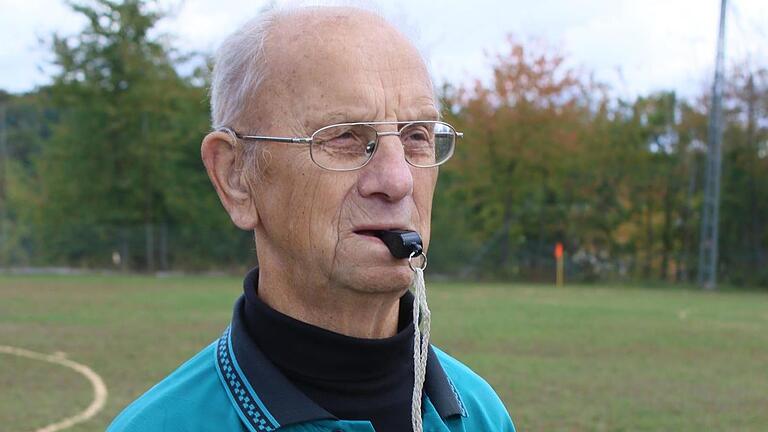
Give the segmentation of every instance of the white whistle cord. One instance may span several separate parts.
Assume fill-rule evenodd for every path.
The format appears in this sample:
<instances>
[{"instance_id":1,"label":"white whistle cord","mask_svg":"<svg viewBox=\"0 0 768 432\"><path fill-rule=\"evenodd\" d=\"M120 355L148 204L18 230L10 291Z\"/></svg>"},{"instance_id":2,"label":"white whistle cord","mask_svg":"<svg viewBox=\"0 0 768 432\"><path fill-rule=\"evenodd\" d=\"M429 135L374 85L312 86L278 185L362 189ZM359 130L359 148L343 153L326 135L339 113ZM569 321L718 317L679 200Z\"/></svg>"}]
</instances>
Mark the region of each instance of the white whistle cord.
<instances>
[{"instance_id":1,"label":"white whistle cord","mask_svg":"<svg viewBox=\"0 0 768 432\"><path fill-rule=\"evenodd\" d=\"M429 345L431 314L427 304L426 291L423 272L423 268L412 268L414 272L414 279L413 283L414 293L413 315L414 329L414 351L413 355L414 365L414 386L412 400L412 422L413 432L422 432L423 428L422 419L422 392L425 380L427 360Z\"/></svg>"}]
</instances>

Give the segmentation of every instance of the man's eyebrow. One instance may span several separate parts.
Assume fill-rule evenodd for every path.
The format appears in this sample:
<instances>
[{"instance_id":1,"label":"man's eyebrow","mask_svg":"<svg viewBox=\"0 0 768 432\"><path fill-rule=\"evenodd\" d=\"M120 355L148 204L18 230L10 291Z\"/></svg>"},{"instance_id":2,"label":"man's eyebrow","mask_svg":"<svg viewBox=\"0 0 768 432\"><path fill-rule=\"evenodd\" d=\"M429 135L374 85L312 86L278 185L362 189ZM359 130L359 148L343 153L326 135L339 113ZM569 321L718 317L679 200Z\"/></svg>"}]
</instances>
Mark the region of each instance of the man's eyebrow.
<instances>
[{"instance_id":1,"label":"man's eyebrow","mask_svg":"<svg viewBox=\"0 0 768 432\"><path fill-rule=\"evenodd\" d=\"M370 122L379 121L373 117L360 112L334 111L315 118L309 119L304 126L307 131L311 133L323 127L334 124L343 123ZM401 122L417 121L422 120L432 121L440 120L440 112L435 108L431 107L417 111L417 116L413 118L407 118L397 119Z\"/></svg>"},{"instance_id":2,"label":"man's eyebrow","mask_svg":"<svg viewBox=\"0 0 768 432\"><path fill-rule=\"evenodd\" d=\"M423 109L416 112L418 117L414 118L401 119L404 121L416 121L420 120L433 121L440 120L440 113L434 108L429 108L427 109Z\"/></svg>"},{"instance_id":3,"label":"man's eyebrow","mask_svg":"<svg viewBox=\"0 0 768 432\"><path fill-rule=\"evenodd\" d=\"M360 112L334 111L312 119L309 119L305 127L309 132L313 132L323 127L334 124L343 123L361 122L372 121L368 116Z\"/></svg>"},{"instance_id":4,"label":"man's eyebrow","mask_svg":"<svg viewBox=\"0 0 768 432\"><path fill-rule=\"evenodd\" d=\"M320 117L315 120L318 121L324 126L325 125L347 121L348 117L348 114L343 112L332 112L326 114Z\"/></svg>"},{"instance_id":5,"label":"man's eyebrow","mask_svg":"<svg viewBox=\"0 0 768 432\"><path fill-rule=\"evenodd\" d=\"M432 108L427 110L421 111L418 120L440 120L440 114L436 109Z\"/></svg>"}]
</instances>

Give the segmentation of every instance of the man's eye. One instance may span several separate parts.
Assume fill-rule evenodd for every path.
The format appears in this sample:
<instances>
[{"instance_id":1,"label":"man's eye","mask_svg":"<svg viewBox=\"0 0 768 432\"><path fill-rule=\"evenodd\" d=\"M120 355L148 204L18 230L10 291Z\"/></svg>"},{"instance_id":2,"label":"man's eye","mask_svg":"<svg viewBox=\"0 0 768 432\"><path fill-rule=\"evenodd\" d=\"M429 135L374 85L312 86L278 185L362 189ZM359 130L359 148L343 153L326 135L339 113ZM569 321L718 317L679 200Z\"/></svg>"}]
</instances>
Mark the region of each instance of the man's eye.
<instances>
[{"instance_id":1,"label":"man's eye","mask_svg":"<svg viewBox=\"0 0 768 432\"><path fill-rule=\"evenodd\" d=\"M317 150L336 158L360 157L365 155L366 147L361 140L360 136L352 130L347 131L340 131L331 135L331 136L318 142Z\"/></svg>"},{"instance_id":2,"label":"man's eye","mask_svg":"<svg viewBox=\"0 0 768 432\"><path fill-rule=\"evenodd\" d=\"M401 134L401 138L404 144L405 145L411 147L423 147L432 145L432 136L426 129L422 128L415 128L417 129L406 130Z\"/></svg>"},{"instance_id":3,"label":"man's eye","mask_svg":"<svg viewBox=\"0 0 768 432\"><path fill-rule=\"evenodd\" d=\"M419 132L411 134L408 138L411 140L420 141L427 141L429 140L428 136L425 133Z\"/></svg>"},{"instance_id":4,"label":"man's eye","mask_svg":"<svg viewBox=\"0 0 768 432\"><path fill-rule=\"evenodd\" d=\"M347 131L331 139L326 143L328 146L335 147L341 149L349 150L355 148L362 147L361 140L358 135L351 131Z\"/></svg>"}]
</instances>

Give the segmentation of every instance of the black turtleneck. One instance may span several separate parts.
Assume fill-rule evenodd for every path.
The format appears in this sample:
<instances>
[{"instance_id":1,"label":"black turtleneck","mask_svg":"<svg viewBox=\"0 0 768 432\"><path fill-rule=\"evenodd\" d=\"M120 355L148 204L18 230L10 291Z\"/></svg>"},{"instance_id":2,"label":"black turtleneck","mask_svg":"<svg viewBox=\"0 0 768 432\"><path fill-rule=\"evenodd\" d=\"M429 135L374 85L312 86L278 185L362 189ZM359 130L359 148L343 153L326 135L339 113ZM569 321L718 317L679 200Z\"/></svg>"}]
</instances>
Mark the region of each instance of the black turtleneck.
<instances>
[{"instance_id":1,"label":"black turtleneck","mask_svg":"<svg viewBox=\"0 0 768 432\"><path fill-rule=\"evenodd\" d=\"M413 338L414 330L412 320L413 297L408 293L400 299L398 332L395 336L383 339L366 339L350 337L314 326L292 318L273 309L260 300L257 293L258 272L252 271L245 282L245 323L249 334L266 355L292 383L317 404L341 420L370 420L377 432L411 430L411 403L413 384Z\"/></svg>"}]
</instances>

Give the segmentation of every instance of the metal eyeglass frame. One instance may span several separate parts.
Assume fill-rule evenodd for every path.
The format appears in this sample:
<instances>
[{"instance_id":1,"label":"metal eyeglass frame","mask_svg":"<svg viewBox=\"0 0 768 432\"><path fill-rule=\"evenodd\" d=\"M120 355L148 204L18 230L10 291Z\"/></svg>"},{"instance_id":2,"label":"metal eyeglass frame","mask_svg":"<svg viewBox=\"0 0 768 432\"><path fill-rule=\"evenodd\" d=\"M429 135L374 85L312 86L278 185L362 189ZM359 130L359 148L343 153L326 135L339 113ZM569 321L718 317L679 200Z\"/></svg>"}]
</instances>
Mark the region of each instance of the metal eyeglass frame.
<instances>
[{"instance_id":1,"label":"metal eyeglass frame","mask_svg":"<svg viewBox=\"0 0 768 432\"><path fill-rule=\"evenodd\" d=\"M215 130L233 134L237 139L249 140L283 142L286 143L308 145L310 146L310 158L317 166L330 171L352 171L360 169L366 166L375 155L379 145L379 138L383 136L396 136L400 137L401 131L413 124L419 123L440 124L447 126L452 130L455 136L454 141L454 145L450 153L441 162L429 165L417 165L405 158L406 162L414 167L423 168L430 168L438 166L444 163L454 155L456 140L463 137L463 133L458 131L451 125L445 122L436 120L426 120L424 121L392 121L356 122L338 123L322 127L316 131L309 137L285 137L254 135L243 135L227 127L220 127ZM354 168L330 168L322 165L315 160L312 150L312 144L315 136L323 131L334 127L345 126L357 126L359 125L368 126L375 131L376 135L374 150L363 164ZM388 125L402 126L396 131L380 132L373 126Z\"/></svg>"}]
</instances>

